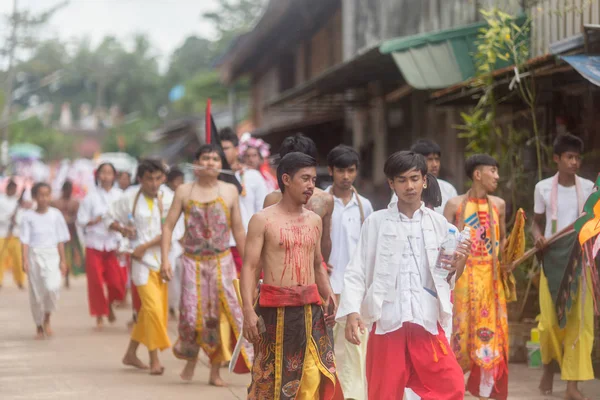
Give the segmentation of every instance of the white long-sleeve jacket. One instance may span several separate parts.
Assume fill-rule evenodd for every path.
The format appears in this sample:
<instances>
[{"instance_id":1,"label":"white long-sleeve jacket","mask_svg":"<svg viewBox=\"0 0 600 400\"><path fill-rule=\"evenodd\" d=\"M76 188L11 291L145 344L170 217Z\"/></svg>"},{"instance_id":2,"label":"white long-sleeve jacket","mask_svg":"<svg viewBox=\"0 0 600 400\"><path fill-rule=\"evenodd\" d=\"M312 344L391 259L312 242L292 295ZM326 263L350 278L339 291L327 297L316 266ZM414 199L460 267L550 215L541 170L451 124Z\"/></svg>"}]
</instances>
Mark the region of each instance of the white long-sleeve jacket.
<instances>
[{"instance_id":1,"label":"white long-sleeve jacket","mask_svg":"<svg viewBox=\"0 0 600 400\"><path fill-rule=\"evenodd\" d=\"M365 322L370 326L382 319L383 302L395 302L398 296L399 280L403 266L403 250L408 242L407 232L403 230L396 202L391 202L387 209L375 212L363 224L358 245L354 254L346 269L343 289L336 319L342 320L351 313L359 313ZM433 272L438 255L440 245L452 226L444 217L427 208L422 207L422 225L425 253L437 295L438 321L445 331L451 329L452 319L452 306L450 294L454 286L454 278L449 283L443 278ZM402 320L402 315L386 315L385 318Z\"/></svg>"}]
</instances>

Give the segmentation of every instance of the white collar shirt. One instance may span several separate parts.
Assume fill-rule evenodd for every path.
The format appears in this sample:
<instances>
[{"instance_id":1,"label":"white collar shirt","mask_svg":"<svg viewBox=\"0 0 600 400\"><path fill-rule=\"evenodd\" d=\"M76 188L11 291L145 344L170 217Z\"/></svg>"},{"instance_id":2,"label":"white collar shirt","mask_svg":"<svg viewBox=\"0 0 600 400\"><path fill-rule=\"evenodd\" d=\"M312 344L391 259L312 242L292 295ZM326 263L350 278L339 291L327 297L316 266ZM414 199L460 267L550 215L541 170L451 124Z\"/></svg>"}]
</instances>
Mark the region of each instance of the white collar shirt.
<instances>
[{"instance_id":1,"label":"white collar shirt","mask_svg":"<svg viewBox=\"0 0 600 400\"><path fill-rule=\"evenodd\" d=\"M113 251L118 249L121 236L118 232L109 230L102 222L93 225L87 226L88 223L96 218L105 216L113 203L120 199L123 193L120 189L114 187L107 191L99 187L87 194L79 208L77 216L77 223L83 228L84 232L85 246L98 251Z\"/></svg>"},{"instance_id":2,"label":"white collar shirt","mask_svg":"<svg viewBox=\"0 0 600 400\"><path fill-rule=\"evenodd\" d=\"M8 196L5 194L0 194L0 238L5 238L9 235L9 231L12 223L13 214L15 217L15 222L11 234L17 238L19 235L19 229L20 217L22 213L18 208L18 204L19 196Z\"/></svg>"},{"instance_id":3,"label":"white collar shirt","mask_svg":"<svg viewBox=\"0 0 600 400\"><path fill-rule=\"evenodd\" d=\"M329 261L333 268L333 271L330 277L330 283L335 294L341 294L343 287L345 269L349 262L356 248L360 236L361 226L361 217L360 208L358 200L360 198L365 220L373 212L373 208L369 200L361 196L358 199L355 192L348 204L344 205L343 200L334 196L334 208L331 221L331 235L332 249ZM330 193L331 186L325 190Z\"/></svg>"},{"instance_id":4,"label":"white collar shirt","mask_svg":"<svg viewBox=\"0 0 600 400\"><path fill-rule=\"evenodd\" d=\"M248 228L249 222L253 215L262 210L265 198L269 192L266 182L260 172L252 169L245 168L242 170L236 171L235 175L239 182L243 185L244 193L239 195L240 211L243 225L246 232ZM236 243L233 235L230 235L230 247L235 247Z\"/></svg>"},{"instance_id":5,"label":"white collar shirt","mask_svg":"<svg viewBox=\"0 0 600 400\"><path fill-rule=\"evenodd\" d=\"M385 334L400 329L404 323L413 323L421 326L430 333L434 335L438 335L438 324L439 314L438 301L435 286L425 251L425 244L423 235L422 222L424 210L424 204L420 209L416 211L412 218L398 212L400 219L400 227L405 233L407 239L403 246L399 243L398 250L400 258L399 267L395 286L396 294L391 301L383 301L381 317L376 326L376 334Z\"/></svg>"}]
</instances>

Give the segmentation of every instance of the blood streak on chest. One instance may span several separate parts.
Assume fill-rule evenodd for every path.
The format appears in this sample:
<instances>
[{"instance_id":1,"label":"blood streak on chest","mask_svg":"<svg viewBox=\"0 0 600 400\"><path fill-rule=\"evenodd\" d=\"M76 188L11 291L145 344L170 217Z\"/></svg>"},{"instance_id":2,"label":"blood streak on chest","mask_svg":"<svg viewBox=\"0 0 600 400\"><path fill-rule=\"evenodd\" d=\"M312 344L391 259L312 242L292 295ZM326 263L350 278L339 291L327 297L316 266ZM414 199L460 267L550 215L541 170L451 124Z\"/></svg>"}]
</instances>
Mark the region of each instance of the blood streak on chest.
<instances>
[{"instance_id":1,"label":"blood streak on chest","mask_svg":"<svg viewBox=\"0 0 600 400\"><path fill-rule=\"evenodd\" d=\"M282 282L288 270L290 271L292 280L294 280L299 284L306 284L310 275L310 269L312 264L311 260L316 243L316 237L314 229L306 225L291 225L293 226L280 228L280 236L279 245L284 248L284 264L280 282Z\"/></svg>"}]
</instances>

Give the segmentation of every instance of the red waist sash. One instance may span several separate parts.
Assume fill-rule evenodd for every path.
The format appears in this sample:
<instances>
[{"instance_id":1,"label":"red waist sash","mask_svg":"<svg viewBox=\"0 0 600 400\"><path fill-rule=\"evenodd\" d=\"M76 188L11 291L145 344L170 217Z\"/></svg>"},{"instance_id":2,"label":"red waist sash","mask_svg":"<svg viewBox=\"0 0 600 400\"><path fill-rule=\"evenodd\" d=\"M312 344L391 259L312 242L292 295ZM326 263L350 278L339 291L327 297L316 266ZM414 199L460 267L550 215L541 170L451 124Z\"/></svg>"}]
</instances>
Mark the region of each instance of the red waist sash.
<instances>
[{"instance_id":1,"label":"red waist sash","mask_svg":"<svg viewBox=\"0 0 600 400\"><path fill-rule=\"evenodd\" d=\"M321 305L322 304L320 295L316 284L305 286L281 287L266 284L262 284L260 287L259 306L264 307L292 307L313 304Z\"/></svg>"}]
</instances>

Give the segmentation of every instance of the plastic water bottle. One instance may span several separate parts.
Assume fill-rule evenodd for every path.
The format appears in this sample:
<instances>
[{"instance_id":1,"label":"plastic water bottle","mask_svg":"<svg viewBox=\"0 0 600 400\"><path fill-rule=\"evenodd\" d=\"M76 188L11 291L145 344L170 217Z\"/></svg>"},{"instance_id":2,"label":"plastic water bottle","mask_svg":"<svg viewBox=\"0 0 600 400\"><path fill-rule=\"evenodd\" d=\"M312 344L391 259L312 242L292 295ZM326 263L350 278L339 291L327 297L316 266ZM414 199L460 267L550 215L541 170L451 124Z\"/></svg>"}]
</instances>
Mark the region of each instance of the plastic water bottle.
<instances>
[{"instance_id":1,"label":"plastic water bottle","mask_svg":"<svg viewBox=\"0 0 600 400\"><path fill-rule=\"evenodd\" d=\"M443 278L447 278L449 272L444 267L448 267L453 260L457 246L458 246L459 240L457 236L457 232L455 228L450 228L440 247L439 254L435 266L434 270L435 274Z\"/></svg>"},{"instance_id":2,"label":"plastic water bottle","mask_svg":"<svg viewBox=\"0 0 600 400\"><path fill-rule=\"evenodd\" d=\"M458 246L459 245L466 241L471 239L471 227L469 226L465 226L459 236L458 242Z\"/></svg>"}]
</instances>

